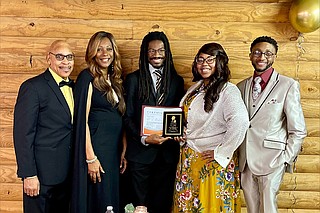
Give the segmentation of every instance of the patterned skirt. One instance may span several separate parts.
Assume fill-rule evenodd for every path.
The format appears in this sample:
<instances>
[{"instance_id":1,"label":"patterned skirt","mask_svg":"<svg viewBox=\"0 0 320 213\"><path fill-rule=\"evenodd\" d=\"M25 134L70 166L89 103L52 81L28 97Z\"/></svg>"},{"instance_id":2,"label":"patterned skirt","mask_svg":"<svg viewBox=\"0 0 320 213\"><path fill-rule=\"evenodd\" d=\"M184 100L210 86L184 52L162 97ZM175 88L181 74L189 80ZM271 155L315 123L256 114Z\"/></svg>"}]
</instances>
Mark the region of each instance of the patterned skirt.
<instances>
[{"instance_id":1,"label":"patterned skirt","mask_svg":"<svg viewBox=\"0 0 320 213\"><path fill-rule=\"evenodd\" d=\"M215 161L208 163L201 158L201 154L193 150L186 145L184 145L180 150L180 160L177 168L174 194L173 213L177 213L181 212L186 213L241 213L240 183L238 161L237 153L235 153L227 168L223 168Z\"/></svg>"}]
</instances>

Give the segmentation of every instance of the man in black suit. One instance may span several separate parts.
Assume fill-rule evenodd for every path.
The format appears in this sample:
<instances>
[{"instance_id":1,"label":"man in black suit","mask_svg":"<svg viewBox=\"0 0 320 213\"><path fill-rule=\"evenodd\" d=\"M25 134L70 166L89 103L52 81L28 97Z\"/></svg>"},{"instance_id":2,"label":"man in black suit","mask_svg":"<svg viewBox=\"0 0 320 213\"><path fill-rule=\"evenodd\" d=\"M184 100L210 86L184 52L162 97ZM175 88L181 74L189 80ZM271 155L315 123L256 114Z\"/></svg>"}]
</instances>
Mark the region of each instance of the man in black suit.
<instances>
[{"instance_id":1,"label":"man in black suit","mask_svg":"<svg viewBox=\"0 0 320 213\"><path fill-rule=\"evenodd\" d=\"M18 168L17 174L23 181L23 205L24 213L66 213L69 211L70 189L70 172L72 136L72 127L73 99L71 86L72 82L69 78L74 66L74 56L69 45L65 41L57 40L52 43L46 57L49 67L46 71L39 75L23 82L19 90L14 113L14 127L13 131L14 139L14 144Z\"/></svg>"},{"instance_id":2,"label":"man in black suit","mask_svg":"<svg viewBox=\"0 0 320 213\"><path fill-rule=\"evenodd\" d=\"M126 99L126 104L127 110L125 116L125 122L127 134L127 156L132 182L134 205L140 205L147 206L149 213L169 213L172 203L172 197L177 163L179 155L179 144L168 137L165 138L155 134L147 136L140 136L142 105L157 106L178 106L180 100L184 94L184 82L182 77L178 75L174 67L169 43L166 35L162 32L151 32L144 37L141 45L139 63L139 70L127 75L125 83Z\"/></svg>"}]
</instances>

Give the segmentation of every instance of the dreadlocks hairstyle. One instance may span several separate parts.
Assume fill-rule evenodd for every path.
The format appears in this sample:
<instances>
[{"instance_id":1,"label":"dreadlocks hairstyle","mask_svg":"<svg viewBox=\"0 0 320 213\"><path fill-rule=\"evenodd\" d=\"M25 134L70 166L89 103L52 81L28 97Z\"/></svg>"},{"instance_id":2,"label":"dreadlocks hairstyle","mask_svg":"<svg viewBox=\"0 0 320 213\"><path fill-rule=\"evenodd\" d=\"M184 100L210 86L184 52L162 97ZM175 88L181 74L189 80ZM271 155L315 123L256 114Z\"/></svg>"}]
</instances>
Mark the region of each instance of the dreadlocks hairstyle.
<instances>
[{"instance_id":1,"label":"dreadlocks hairstyle","mask_svg":"<svg viewBox=\"0 0 320 213\"><path fill-rule=\"evenodd\" d=\"M118 105L117 104L113 97L112 92L112 88L113 88L117 95L118 95L119 99L118 109L120 113L124 114L125 110L125 104L123 96L122 77L122 70L119 51L114 38L112 34L103 31L96 32L90 39L86 51L85 59L87 63L89 69L94 79L93 84L99 91L103 92L107 100L114 106ZM114 55L114 59L112 63L107 70L103 70L98 64L95 59L99 45L104 38L108 38L112 45ZM107 81L108 75L109 75L112 87L111 87Z\"/></svg>"},{"instance_id":2,"label":"dreadlocks hairstyle","mask_svg":"<svg viewBox=\"0 0 320 213\"><path fill-rule=\"evenodd\" d=\"M256 38L252 43L250 48L250 52L252 52L252 48L258 43L265 42L272 44L275 48L276 52L277 55L278 50L278 46L277 41L272 38L268 36L263 36Z\"/></svg>"},{"instance_id":3,"label":"dreadlocks hairstyle","mask_svg":"<svg viewBox=\"0 0 320 213\"><path fill-rule=\"evenodd\" d=\"M207 43L200 48L193 62L192 68L193 78L193 82L201 80L202 76L198 73L196 60L201 53L207 54L216 57L215 67L215 71L209 78L209 82L206 89L204 100L205 100L204 109L207 113L213 109L213 105L219 98L219 94L224 85L229 81L230 77L230 71L228 65L229 60L227 55L223 48L220 44L216 43Z\"/></svg>"},{"instance_id":4,"label":"dreadlocks hairstyle","mask_svg":"<svg viewBox=\"0 0 320 213\"><path fill-rule=\"evenodd\" d=\"M139 68L140 72L139 87L139 97L141 100L145 100L149 99L150 95L150 85L152 85L152 79L149 71L148 52L148 48L149 42L155 40L159 40L163 42L165 50L165 59L163 69L163 84L164 100L166 100L168 92L169 92L170 84L171 77L177 74L173 63L171 51L168 39L163 32L153 31L155 32L149 32L143 39L140 49Z\"/></svg>"}]
</instances>

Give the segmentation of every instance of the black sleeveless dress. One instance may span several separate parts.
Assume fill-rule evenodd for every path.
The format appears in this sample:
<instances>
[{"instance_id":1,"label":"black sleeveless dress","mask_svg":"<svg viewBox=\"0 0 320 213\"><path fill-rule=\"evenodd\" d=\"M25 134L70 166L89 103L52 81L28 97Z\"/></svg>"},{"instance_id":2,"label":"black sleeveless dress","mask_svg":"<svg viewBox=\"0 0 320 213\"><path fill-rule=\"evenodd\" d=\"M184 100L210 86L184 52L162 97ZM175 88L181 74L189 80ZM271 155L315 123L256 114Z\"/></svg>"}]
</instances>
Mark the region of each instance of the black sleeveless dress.
<instances>
[{"instance_id":1,"label":"black sleeveless dress","mask_svg":"<svg viewBox=\"0 0 320 213\"><path fill-rule=\"evenodd\" d=\"M85 70L80 73L76 83L74 96L75 100L75 158L73 182L73 196L71 208L72 212L83 213L105 213L107 206L112 205L115 212L119 212L119 170L120 164L119 145L121 145L122 127L122 117L116 106L114 107L107 100L103 93L94 87L92 96L91 105L88 121L90 131L91 141L95 155L97 156L105 172L100 174L102 179L100 183L93 183L90 179L87 173L87 168L85 150L85 125L86 105L88 89L89 84L93 79L88 70Z\"/></svg>"}]
</instances>

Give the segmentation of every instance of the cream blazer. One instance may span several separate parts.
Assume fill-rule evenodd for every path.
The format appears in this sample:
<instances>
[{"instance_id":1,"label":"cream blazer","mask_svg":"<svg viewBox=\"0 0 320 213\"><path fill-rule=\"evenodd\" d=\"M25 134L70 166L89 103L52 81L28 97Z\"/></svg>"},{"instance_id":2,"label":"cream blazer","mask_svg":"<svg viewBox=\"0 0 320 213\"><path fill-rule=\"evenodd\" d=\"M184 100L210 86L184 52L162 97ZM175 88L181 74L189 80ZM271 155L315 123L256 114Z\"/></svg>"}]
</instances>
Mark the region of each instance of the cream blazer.
<instances>
[{"instance_id":1,"label":"cream blazer","mask_svg":"<svg viewBox=\"0 0 320 213\"><path fill-rule=\"evenodd\" d=\"M186 132L186 142L189 147L199 153L208 150L214 150L214 158L222 167L226 168L228 165L235 151L243 141L246 131L249 126L249 122L248 113L241 97L239 89L232 83L228 82L220 92L218 101L213 106L213 110L208 113L204 111L204 92L199 93L193 100L190 105L188 111L187 124L185 134ZM180 106L182 106L187 96L199 86L203 81L201 80L189 88L187 92L180 102Z\"/></svg>"},{"instance_id":2,"label":"cream blazer","mask_svg":"<svg viewBox=\"0 0 320 213\"><path fill-rule=\"evenodd\" d=\"M256 175L265 175L272 172L281 165L287 165L286 171L292 172L292 165L300 151L303 140L306 136L306 128L302 108L300 102L300 98L299 83L293 79L281 75L274 70L269 81L261 95L255 104L256 105L250 114L250 126L247 132L244 143L240 146L240 152L239 161L240 171L243 171L246 164L247 163L252 173ZM250 106L249 106L251 95L252 77L239 82L238 86L242 94L243 99L249 112Z\"/></svg>"}]
</instances>

